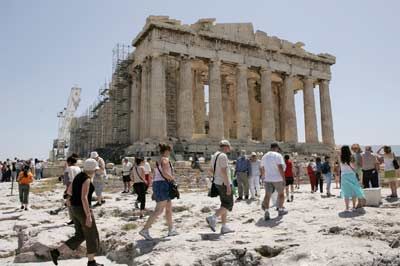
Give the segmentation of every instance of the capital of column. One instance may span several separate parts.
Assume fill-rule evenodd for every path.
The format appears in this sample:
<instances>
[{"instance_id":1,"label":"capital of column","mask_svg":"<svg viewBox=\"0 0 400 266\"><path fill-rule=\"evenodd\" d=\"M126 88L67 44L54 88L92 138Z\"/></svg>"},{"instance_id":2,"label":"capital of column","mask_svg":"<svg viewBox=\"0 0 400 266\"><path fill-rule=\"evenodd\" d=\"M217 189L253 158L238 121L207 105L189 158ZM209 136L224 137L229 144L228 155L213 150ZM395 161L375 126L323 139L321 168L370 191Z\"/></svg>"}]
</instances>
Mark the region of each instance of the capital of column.
<instances>
[{"instance_id":1,"label":"capital of column","mask_svg":"<svg viewBox=\"0 0 400 266\"><path fill-rule=\"evenodd\" d=\"M272 74L272 72L271 68L266 66L262 66L260 69L260 73L267 74Z\"/></svg>"}]
</instances>

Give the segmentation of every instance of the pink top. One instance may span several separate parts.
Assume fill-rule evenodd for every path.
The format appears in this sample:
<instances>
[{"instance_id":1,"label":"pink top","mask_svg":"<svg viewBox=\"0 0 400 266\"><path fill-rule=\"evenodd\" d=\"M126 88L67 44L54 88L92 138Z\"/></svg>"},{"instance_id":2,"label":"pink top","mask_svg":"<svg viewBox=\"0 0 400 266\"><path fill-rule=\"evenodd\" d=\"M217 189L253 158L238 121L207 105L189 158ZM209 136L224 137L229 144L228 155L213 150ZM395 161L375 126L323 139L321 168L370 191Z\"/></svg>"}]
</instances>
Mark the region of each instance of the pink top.
<instances>
[{"instance_id":1,"label":"pink top","mask_svg":"<svg viewBox=\"0 0 400 266\"><path fill-rule=\"evenodd\" d=\"M163 170L161 164L161 159L158 163L158 167L156 166L154 170L155 173L153 178L153 182L160 181L166 181L162 176L159 171L159 168L162 172ZM169 159L167 159L170 166L166 172L166 174L170 174L168 175L172 176L173 170L172 166L169 161Z\"/></svg>"}]
</instances>

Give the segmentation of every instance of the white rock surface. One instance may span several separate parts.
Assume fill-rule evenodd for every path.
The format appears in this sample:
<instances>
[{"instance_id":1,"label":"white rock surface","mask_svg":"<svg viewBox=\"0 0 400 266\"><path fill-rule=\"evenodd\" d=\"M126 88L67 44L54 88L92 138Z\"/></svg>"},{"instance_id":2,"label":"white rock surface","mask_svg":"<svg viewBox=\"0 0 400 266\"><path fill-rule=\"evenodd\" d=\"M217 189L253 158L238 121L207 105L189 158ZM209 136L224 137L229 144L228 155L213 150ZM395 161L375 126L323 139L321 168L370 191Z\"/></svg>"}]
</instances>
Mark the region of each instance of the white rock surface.
<instances>
[{"instance_id":1,"label":"white rock surface","mask_svg":"<svg viewBox=\"0 0 400 266\"><path fill-rule=\"evenodd\" d=\"M119 263L127 265L216 265L308 265L372 265L373 261L382 260L380 265L400 265L400 243L394 241L400 237L400 201L390 202L383 199L383 204L378 208L365 208L365 213L361 212L347 214L343 213L344 205L343 201L337 197L326 198L318 193L313 194L309 193L309 186L304 185L295 194L294 203L285 203L290 214L280 218L275 211L271 210L272 220L265 223L259 201L235 203L233 212L229 214L229 225L237 232L222 236L209 230L204 218L220 205L218 199L208 198L204 192L183 193L181 199L174 202L174 221L180 235L175 237L166 237L167 232L164 218L159 219L150 231L156 241L144 241L137 233L146 221L138 218L137 213L134 209L135 196L120 193L121 182L111 179L108 186L116 192L106 194L106 204L94 210L103 249L102 256L98 260L106 265L115 265ZM14 262L29 262L22 265L42 266L53 265L48 260L47 247L56 247L74 233L73 227L63 225L69 218L65 210L56 215L50 215L49 212L61 206L63 188L60 183L51 191L30 195L31 207L29 211L21 211L17 196L9 196L9 184L0 183L0 218L16 216L11 220L0 220L0 265L21 265ZM85 243L78 251L65 254L59 265L85 265ZM18 230L22 230L25 235L20 254L15 257L15 251L18 247ZM148 194L148 207L151 211L155 205ZM382 195L387 195L390 191L383 189ZM338 195L340 190L334 190L334 194ZM389 244L394 244L392 249ZM41 186L37 183L33 186Z\"/></svg>"}]
</instances>

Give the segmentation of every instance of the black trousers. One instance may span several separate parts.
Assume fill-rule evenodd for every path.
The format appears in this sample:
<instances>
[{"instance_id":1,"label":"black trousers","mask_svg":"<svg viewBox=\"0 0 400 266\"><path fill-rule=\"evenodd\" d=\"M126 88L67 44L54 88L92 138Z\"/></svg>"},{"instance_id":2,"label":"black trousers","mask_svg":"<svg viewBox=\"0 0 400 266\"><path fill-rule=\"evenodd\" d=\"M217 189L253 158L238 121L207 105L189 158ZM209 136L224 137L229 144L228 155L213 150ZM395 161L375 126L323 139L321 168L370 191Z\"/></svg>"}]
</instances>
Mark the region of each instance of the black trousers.
<instances>
[{"instance_id":1,"label":"black trousers","mask_svg":"<svg viewBox=\"0 0 400 266\"><path fill-rule=\"evenodd\" d=\"M318 172L316 172L317 182L317 188L319 184L320 187L320 192L323 193L323 178L322 173Z\"/></svg>"},{"instance_id":2,"label":"black trousers","mask_svg":"<svg viewBox=\"0 0 400 266\"><path fill-rule=\"evenodd\" d=\"M145 209L146 197L146 192L147 188L146 184L142 182L137 182L139 183L134 183L134 189L137 194L138 195L137 200L140 204L140 209L143 210Z\"/></svg>"},{"instance_id":3,"label":"black trousers","mask_svg":"<svg viewBox=\"0 0 400 266\"><path fill-rule=\"evenodd\" d=\"M378 172L376 169L373 169L369 170L363 170L363 186L364 188L368 188L372 187L370 185L371 183L373 189L379 187L379 181Z\"/></svg>"}]
</instances>

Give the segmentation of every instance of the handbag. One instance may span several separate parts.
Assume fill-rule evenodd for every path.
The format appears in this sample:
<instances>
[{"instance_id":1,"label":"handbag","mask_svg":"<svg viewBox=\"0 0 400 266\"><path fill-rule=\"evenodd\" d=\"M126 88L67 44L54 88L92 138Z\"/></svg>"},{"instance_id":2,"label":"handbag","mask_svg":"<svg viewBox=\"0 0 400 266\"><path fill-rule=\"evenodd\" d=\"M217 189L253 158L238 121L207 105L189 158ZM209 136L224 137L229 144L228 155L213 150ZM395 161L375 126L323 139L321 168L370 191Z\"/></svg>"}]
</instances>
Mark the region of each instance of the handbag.
<instances>
[{"instance_id":1,"label":"handbag","mask_svg":"<svg viewBox=\"0 0 400 266\"><path fill-rule=\"evenodd\" d=\"M394 157L393 161L393 165L394 169L398 170L400 167L399 163L394 153L393 154L393 159Z\"/></svg>"},{"instance_id":2,"label":"handbag","mask_svg":"<svg viewBox=\"0 0 400 266\"><path fill-rule=\"evenodd\" d=\"M178 185L174 182L176 181L170 181L166 178L164 176L161 170L160 170L158 162L156 162L156 165L159 172L162 177L168 182L169 186L169 196L171 200L176 198L179 199L180 199L180 193L178 187ZM170 161L169 163L172 171L172 169L173 169Z\"/></svg>"},{"instance_id":3,"label":"handbag","mask_svg":"<svg viewBox=\"0 0 400 266\"><path fill-rule=\"evenodd\" d=\"M214 197L218 197L219 195L218 188L217 188L215 183L214 182L215 178L216 166L218 158L219 157L221 153L219 153L216 157L214 164L213 173L213 175L212 184L208 194L208 196L213 198Z\"/></svg>"}]
</instances>

